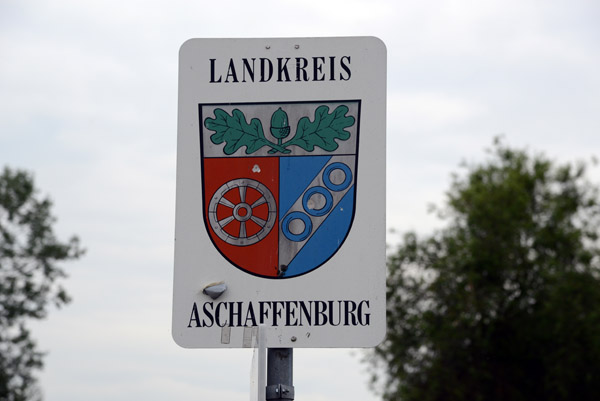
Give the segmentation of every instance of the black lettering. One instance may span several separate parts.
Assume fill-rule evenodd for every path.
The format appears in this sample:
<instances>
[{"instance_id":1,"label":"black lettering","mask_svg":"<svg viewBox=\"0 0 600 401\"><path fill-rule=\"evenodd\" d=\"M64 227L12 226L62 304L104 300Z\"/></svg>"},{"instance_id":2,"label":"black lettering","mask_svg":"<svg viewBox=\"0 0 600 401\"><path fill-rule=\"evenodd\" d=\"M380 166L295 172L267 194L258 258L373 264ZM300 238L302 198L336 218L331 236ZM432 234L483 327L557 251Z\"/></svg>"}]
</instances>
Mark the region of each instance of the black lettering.
<instances>
[{"instance_id":1,"label":"black lettering","mask_svg":"<svg viewBox=\"0 0 600 401\"><path fill-rule=\"evenodd\" d=\"M210 59L210 83L220 83L222 78L219 74L219 76L218 80L215 80L215 63L216 59Z\"/></svg>"},{"instance_id":2,"label":"black lettering","mask_svg":"<svg viewBox=\"0 0 600 401\"><path fill-rule=\"evenodd\" d=\"M212 313L213 312L208 310L207 306L213 307L213 303L211 302L205 302L203 306L203 312L205 316L209 319L210 323L210 325L206 324L206 321L203 320L204 325L202 326L207 327L212 327L214 324L214 318Z\"/></svg>"},{"instance_id":3,"label":"black lettering","mask_svg":"<svg viewBox=\"0 0 600 401\"><path fill-rule=\"evenodd\" d=\"M285 325L288 326L297 326L298 322L295 315L298 303L297 301L285 301L286 318L286 322ZM292 309L292 305L293 303L294 307ZM292 324L292 319L294 319L293 323Z\"/></svg>"},{"instance_id":4,"label":"black lettering","mask_svg":"<svg viewBox=\"0 0 600 401\"><path fill-rule=\"evenodd\" d=\"M199 316L198 311L197 305L194 301L193 305L188 326L187 325L188 328L192 327L192 321L196 322L195 323L195 327L202 327Z\"/></svg>"},{"instance_id":5,"label":"black lettering","mask_svg":"<svg viewBox=\"0 0 600 401\"><path fill-rule=\"evenodd\" d=\"M338 326L341 322L341 301L337 301L338 307L337 319L337 323L335 323L334 314L334 307L333 305L335 301L328 301L329 308L328 309L329 321L330 325L334 326Z\"/></svg>"},{"instance_id":6,"label":"black lettering","mask_svg":"<svg viewBox=\"0 0 600 401\"><path fill-rule=\"evenodd\" d=\"M282 311L277 307L279 306L283 306L284 303L281 301L273 301L273 326L278 326L278 321L277 323L278 318L281 318Z\"/></svg>"},{"instance_id":7,"label":"black lettering","mask_svg":"<svg viewBox=\"0 0 600 401\"><path fill-rule=\"evenodd\" d=\"M290 78L288 69L287 68L287 64L290 60L290 58L278 58L278 77L277 81L279 82L283 82L283 75L285 75L285 82L290 82ZM283 63L283 60L285 60L285 63Z\"/></svg>"},{"instance_id":8,"label":"black lettering","mask_svg":"<svg viewBox=\"0 0 600 401\"><path fill-rule=\"evenodd\" d=\"M229 305L229 326L232 327L241 327L242 325L241 319L242 309L243 302L239 301L237 302L230 302ZM234 324L234 320L237 316L237 322L238 323ZM236 305L237 307L237 311L234 311L235 307Z\"/></svg>"},{"instance_id":9,"label":"black lettering","mask_svg":"<svg viewBox=\"0 0 600 401\"><path fill-rule=\"evenodd\" d=\"M326 302L322 301L316 301L314 302L315 308L314 310L315 314L315 321L314 325L319 326L327 324L327 316L325 312L326 312L327 306Z\"/></svg>"},{"instance_id":10,"label":"black lettering","mask_svg":"<svg viewBox=\"0 0 600 401\"><path fill-rule=\"evenodd\" d=\"M302 317L304 316L307 320L308 321L308 325L311 326L312 324L311 312L312 308L311 309L312 303L314 301L308 301L309 305L307 309L305 302L304 301L300 301L300 326L304 326Z\"/></svg>"},{"instance_id":11,"label":"black lettering","mask_svg":"<svg viewBox=\"0 0 600 401\"><path fill-rule=\"evenodd\" d=\"M351 56L343 56L338 60L337 56L320 57L310 57L312 58L298 57L295 58L295 82L305 82L314 81L321 82L326 80L333 81L337 79L344 81L350 80L352 75L351 66ZM257 68L260 68L260 77L259 82L267 82L271 81L276 73L277 82L290 82L292 81L289 63L292 59L288 57L280 57L276 59L276 63L268 58L260 57L259 60L260 65L256 67L256 62L257 58L241 58L242 78L241 82L255 82L257 72ZM217 59L209 59L210 67L210 83L238 83L240 82L237 70L240 67L239 62L237 67L233 57L229 59L225 81L217 70ZM312 71L309 72L309 63L312 62Z\"/></svg>"},{"instance_id":12,"label":"black lettering","mask_svg":"<svg viewBox=\"0 0 600 401\"><path fill-rule=\"evenodd\" d=\"M336 57L335 56L331 56L329 57L330 63L330 73L329 80L331 81L335 81L335 61Z\"/></svg>"},{"instance_id":13,"label":"black lettering","mask_svg":"<svg viewBox=\"0 0 600 401\"><path fill-rule=\"evenodd\" d=\"M345 56L341 58L341 66L343 70L347 73L347 76L344 76L341 72L340 75L340 79L343 80L348 81L351 77L351 72L350 68L351 58L350 56ZM348 62L346 64L345 60L346 61Z\"/></svg>"},{"instance_id":14,"label":"black lettering","mask_svg":"<svg viewBox=\"0 0 600 401\"><path fill-rule=\"evenodd\" d=\"M306 71L306 69L308 65L308 60L305 58L303 58L298 57L294 60L296 60L296 80L297 82L302 81L308 81L308 74ZM302 80L300 77L301 72L302 74Z\"/></svg>"},{"instance_id":15,"label":"black lettering","mask_svg":"<svg viewBox=\"0 0 600 401\"><path fill-rule=\"evenodd\" d=\"M222 323L220 319L221 315L221 307L225 307L226 310L227 308L227 303L223 302L221 302L217 304L215 315L215 318L217 326L221 327L225 327L227 325L227 321L223 322Z\"/></svg>"},{"instance_id":16,"label":"black lettering","mask_svg":"<svg viewBox=\"0 0 600 401\"><path fill-rule=\"evenodd\" d=\"M350 325L355 326L358 324L357 319L356 312L357 306L355 302L351 301L342 301L344 302L345 310L345 318L344 323L345 327ZM351 320L351 323L348 322Z\"/></svg>"},{"instance_id":17,"label":"black lettering","mask_svg":"<svg viewBox=\"0 0 600 401\"><path fill-rule=\"evenodd\" d=\"M316 81L324 81L325 77L325 75L322 70L323 70L323 66L325 59L324 57L313 57L313 80Z\"/></svg>"},{"instance_id":18,"label":"black lettering","mask_svg":"<svg viewBox=\"0 0 600 401\"><path fill-rule=\"evenodd\" d=\"M364 300L359 303L358 308L358 317L359 323L363 326L368 326L370 323L370 313L364 313L364 315L362 309L364 304L365 306L366 304L367 310L369 307L369 301ZM363 319L364 317L365 321L363 323Z\"/></svg>"},{"instance_id":19,"label":"black lettering","mask_svg":"<svg viewBox=\"0 0 600 401\"><path fill-rule=\"evenodd\" d=\"M260 324L264 324L266 319L268 319L269 314L268 310L265 310L264 306L266 305L265 304L270 307L270 302L261 302L263 301L259 302L259 306Z\"/></svg>"},{"instance_id":20,"label":"black lettering","mask_svg":"<svg viewBox=\"0 0 600 401\"><path fill-rule=\"evenodd\" d=\"M246 74L247 72L250 77L251 82L254 82L254 78L255 72L254 74L255 66L255 58L252 58L252 66L250 66L248 59L244 58L243 61L243 78L242 82L246 82Z\"/></svg>"},{"instance_id":21,"label":"black lettering","mask_svg":"<svg viewBox=\"0 0 600 401\"><path fill-rule=\"evenodd\" d=\"M235 83L239 82L237 78L237 74L235 69L235 65L233 59L230 59L227 76L226 75L225 83L229 83L230 82L229 79L231 77Z\"/></svg>"},{"instance_id":22,"label":"black lettering","mask_svg":"<svg viewBox=\"0 0 600 401\"><path fill-rule=\"evenodd\" d=\"M249 327L257 326L255 315L253 308L253 304L249 303L244 324L244 326ZM248 324L249 319L250 320L250 324Z\"/></svg>"},{"instance_id":23,"label":"black lettering","mask_svg":"<svg viewBox=\"0 0 600 401\"><path fill-rule=\"evenodd\" d=\"M269 59L265 58L260 58L261 72L261 77L260 82L265 82L270 81L273 75L273 64Z\"/></svg>"}]
</instances>

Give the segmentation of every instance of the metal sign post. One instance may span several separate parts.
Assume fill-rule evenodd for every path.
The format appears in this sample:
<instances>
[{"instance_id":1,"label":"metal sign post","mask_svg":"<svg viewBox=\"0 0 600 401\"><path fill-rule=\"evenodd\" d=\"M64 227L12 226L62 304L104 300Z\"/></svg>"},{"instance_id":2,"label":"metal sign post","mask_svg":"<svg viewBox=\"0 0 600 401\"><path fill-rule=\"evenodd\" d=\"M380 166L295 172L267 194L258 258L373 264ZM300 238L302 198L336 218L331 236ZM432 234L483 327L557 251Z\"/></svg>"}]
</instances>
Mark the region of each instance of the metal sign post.
<instances>
[{"instance_id":1,"label":"metal sign post","mask_svg":"<svg viewBox=\"0 0 600 401\"><path fill-rule=\"evenodd\" d=\"M266 400L294 400L293 371L293 348L269 348L267 355L267 377Z\"/></svg>"},{"instance_id":2,"label":"metal sign post","mask_svg":"<svg viewBox=\"0 0 600 401\"><path fill-rule=\"evenodd\" d=\"M250 401L282 400L293 400L295 395L293 384L293 348L266 348L265 344L267 327L259 325L256 340L251 371L251 396Z\"/></svg>"}]
</instances>

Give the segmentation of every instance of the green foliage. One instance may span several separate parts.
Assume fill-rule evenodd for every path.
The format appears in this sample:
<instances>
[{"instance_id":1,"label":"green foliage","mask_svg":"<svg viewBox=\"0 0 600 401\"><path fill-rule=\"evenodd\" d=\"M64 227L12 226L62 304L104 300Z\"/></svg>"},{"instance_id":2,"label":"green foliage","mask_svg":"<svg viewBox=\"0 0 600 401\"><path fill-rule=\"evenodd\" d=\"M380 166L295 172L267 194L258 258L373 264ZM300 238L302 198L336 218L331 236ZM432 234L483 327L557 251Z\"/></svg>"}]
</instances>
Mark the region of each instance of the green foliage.
<instances>
[{"instance_id":1,"label":"green foliage","mask_svg":"<svg viewBox=\"0 0 600 401\"><path fill-rule=\"evenodd\" d=\"M39 352L25 324L28 319L41 319L47 315L49 303L59 307L69 302L70 298L57 280L65 277L64 271L57 266L57 262L76 259L83 254L76 237L71 238L68 242L61 242L56 238L52 228L55 219L51 213L51 202L47 199L38 199L32 177L26 173L5 168L0 175L0 401L15 401L40 399L33 372L43 367L43 353Z\"/></svg>"},{"instance_id":2,"label":"green foliage","mask_svg":"<svg viewBox=\"0 0 600 401\"><path fill-rule=\"evenodd\" d=\"M235 153L241 147L246 147L246 154L251 154L257 151L264 146L268 146L271 144L265 137L261 121L256 118L252 119L249 125L247 122L244 113L236 108L230 116L226 111L221 109L214 109L215 119L207 118L205 121L205 125L208 129L217 132L211 136L211 141L216 144L226 143L224 149L224 153L228 155Z\"/></svg>"},{"instance_id":3,"label":"green foliage","mask_svg":"<svg viewBox=\"0 0 600 401\"><path fill-rule=\"evenodd\" d=\"M585 165L559 165L540 155L531 156L525 151L510 149L497 139L487 161L480 165L468 165L465 176L456 175L447 196L447 205L440 213L448 222L446 228L427 238L420 239L413 233L407 234L398 249L388 258L388 337L371 356L375 384L381 386L385 400L420 401L439 401L599 400L600 396L600 253L598 245L599 216L598 189L585 180Z\"/></svg>"},{"instance_id":4,"label":"green foliage","mask_svg":"<svg viewBox=\"0 0 600 401\"><path fill-rule=\"evenodd\" d=\"M332 113L329 113L329 107L324 105L316 108L314 121L311 122L308 117L304 117L299 120L296 133L292 139L286 144L299 146L307 151L313 151L315 146L327 151L333 151L339 147L335 139L346 140L350 138L350 133L344 129L353 125L355 121L354 117L345 115L349 110L347 106L343 105L338 106Z\"/></svg>"},{"instance_id":5,"label":"green foliage","mask_svg":"<svg viewBox=\"0 0 600 401\"><path fill-rule=\"evenodd\" d=\"M234 153L239 149L245 147L245 154L251 154L266 146L272 149L268 153L280 152L286 154L292 153L287 147L292 146L297 146L307 151L312 152L316 146L330 152L338 148L337 140L348 140L351 134L345 129L355 124L355 118L351 116L345 116L349 109L344 105L340 105L330 114L328 106L322 105L315 110L315 116L313 122L307 117L303 117L299 120L295 135L291 140L283 143L275 143L265 138L262 122L255 117L248 123L243 112L238 109L233 110L231 115L219 108L214 110L215 118L206 118L204 124L207 129L216 132L210 136L214 144L226 143L223 150L225 154L230 155ZM285 133L275 135L279 142L289 134L286 127ZM273 115L282 112L281 107ZM287 125L287 114L285 120Z\"/></svg>"}]
</instances>

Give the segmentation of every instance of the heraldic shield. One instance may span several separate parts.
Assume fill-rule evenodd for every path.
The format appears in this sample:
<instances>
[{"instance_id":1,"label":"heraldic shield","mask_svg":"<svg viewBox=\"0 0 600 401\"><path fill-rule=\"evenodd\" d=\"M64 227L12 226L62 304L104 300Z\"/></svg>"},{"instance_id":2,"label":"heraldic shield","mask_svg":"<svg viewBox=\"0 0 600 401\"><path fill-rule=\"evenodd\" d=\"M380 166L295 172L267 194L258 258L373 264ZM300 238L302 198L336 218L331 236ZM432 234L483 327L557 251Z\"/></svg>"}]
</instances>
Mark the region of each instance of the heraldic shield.
<instances>
[{"instance_id":1,"label":"heraldic shield","mask_svg":"<svg viewBox=\"0 0 600 401\"><path fill-rule=\"evenodd\" d=\"M199 104L200 140L202 157L204 218L206 228L214 245L229 262L247 273L266 278L290 278L305 274L320 267L340 249L350 230L354 216L357 179L358 145L360 121L360 100L345 101L257 103L231 104Z\"/></svg>"}]
</instances>

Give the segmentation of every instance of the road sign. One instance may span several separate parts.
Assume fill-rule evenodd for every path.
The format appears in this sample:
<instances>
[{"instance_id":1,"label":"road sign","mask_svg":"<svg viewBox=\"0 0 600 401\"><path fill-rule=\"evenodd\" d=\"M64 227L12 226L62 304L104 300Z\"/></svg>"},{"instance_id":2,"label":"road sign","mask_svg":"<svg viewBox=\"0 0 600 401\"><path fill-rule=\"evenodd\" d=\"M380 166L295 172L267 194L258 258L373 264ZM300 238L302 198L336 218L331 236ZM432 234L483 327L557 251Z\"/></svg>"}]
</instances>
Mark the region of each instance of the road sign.
<instances>
[{"instance_id":1,"label":"road sign","mask_svg":"<svg viewBox=\"0 0 600 401\"><path fill-rule=\"evenodd\" d=\"M257 327L261 325L267 347L364 347L376 345L385 335L385 116L386 54L384 44L374 37L258 39L191 39L180 50L175 264L172 336L179 345L190 348L255 347Z\"/></svg>"}]
</instances>

